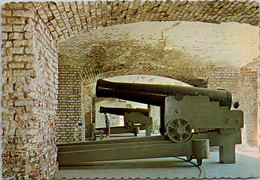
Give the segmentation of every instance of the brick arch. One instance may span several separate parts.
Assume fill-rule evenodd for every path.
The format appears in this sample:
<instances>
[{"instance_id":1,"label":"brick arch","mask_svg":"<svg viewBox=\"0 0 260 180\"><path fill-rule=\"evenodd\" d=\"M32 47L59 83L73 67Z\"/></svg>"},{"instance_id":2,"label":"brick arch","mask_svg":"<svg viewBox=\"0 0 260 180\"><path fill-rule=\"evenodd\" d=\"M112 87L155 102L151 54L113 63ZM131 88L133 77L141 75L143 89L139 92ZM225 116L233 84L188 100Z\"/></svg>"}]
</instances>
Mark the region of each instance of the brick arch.
<instances>
[{"instance_id":1,"label":"brick arch","mask_svg":"<svg viewBox=\"0 0 260 180\"><path fill-rule=\"evenodd\" d=\"M49 29L54 39L59 40L67 39L75 36L82 32L87 31L101 27L106 27L121 24L125 24L137 22L152 21L185 21L198 22L196 21L211 23L234 22L245 23L257 26L259 23L259 5L257 1L220 1L216 0L194 1L136 1L83 1L61 2L63 1L55 2L51 1L41 2L34 1L26 4L33 6L39 16Z\"/></svg>"},{"instance_id":2,"label":"brick arch","mask_svg":"<svg viewBox=\"0 0 260 180\"><path fill-rule=\"evenodd\" d=\"M181 81L190 85L197 87L207 87L208 85L208 81L209 77L207 68L201 68L181 67L177 67L173 68L169 67L159 68L154 67L145 65L141 66L140 66L133 68L123 68L117 67L110 71L102 71L102 69L96 68L86 67L82 67L79 74L82 81L84 85L87 85L94 82L98 79L103 79L116 76L131 75L151 75L165 77Z\"/></svg>"}]
</instances>

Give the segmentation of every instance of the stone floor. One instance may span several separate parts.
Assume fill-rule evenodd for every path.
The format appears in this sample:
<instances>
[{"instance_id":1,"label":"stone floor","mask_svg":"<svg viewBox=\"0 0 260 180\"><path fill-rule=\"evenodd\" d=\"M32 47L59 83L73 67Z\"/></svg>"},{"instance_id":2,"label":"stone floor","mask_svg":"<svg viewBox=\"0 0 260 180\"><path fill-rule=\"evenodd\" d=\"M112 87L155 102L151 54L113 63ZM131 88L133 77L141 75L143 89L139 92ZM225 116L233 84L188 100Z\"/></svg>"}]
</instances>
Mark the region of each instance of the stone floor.
<instances>
[{"instance_id":1,"label":"stone floor","mask_svg":"<svg viewBox=\"0 0 260 180\"><path fill-rule=\"evenodd\" d=\"M79 167L61 168L56 174L55 179L59 179L66 178L64 179L81 178L88 178L92 179L97 178L107 178L109 179L114 178L118 179L123 177L125 179L130 178L134 179L139 178L143 179L146 178L154 179L163 178L173 179L174 178L197 178L245 178L260 177L260 166L259 151L254 149L246 150L248 151L242 150L238 146L236 153L236 164L222 164L218 162L218 153L215 149L210 154L210 159L205 159L200 167L196 166L196 160L192 160L191 162L185 162L186 158L185 157L159 158L140 160L114 161L106 162L101 162L89 163L83 167ZM116 136L108 138L121 138Z\"/></svg>"}]
</instances>

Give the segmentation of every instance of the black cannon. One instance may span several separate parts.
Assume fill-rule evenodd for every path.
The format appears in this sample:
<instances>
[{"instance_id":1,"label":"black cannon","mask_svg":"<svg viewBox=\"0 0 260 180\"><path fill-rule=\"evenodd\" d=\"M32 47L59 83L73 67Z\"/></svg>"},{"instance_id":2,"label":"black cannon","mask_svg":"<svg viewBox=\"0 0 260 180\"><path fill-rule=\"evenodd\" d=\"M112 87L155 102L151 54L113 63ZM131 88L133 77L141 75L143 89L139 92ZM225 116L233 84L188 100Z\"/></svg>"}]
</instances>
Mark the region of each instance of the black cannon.
<instances>
[{"instance_id":1,"label":"black cannon","mask_svg":"<svg viewBox=\"0 0 260 180\"><path fill-rule=\"evenodd\" d=\"M110 82L101 79L97 81L96 88L96 97L113 97L121 99L133 101L158 106L165 106L165 98L168 96L174 96L178 100L182 100L184 96L205 96L209 97L210 101L215 102L219 102L219 106L227 106L230 108L232 104L232 96L230 92L222 89L220 90L215 90L206 88L194 87L185 86L169 85L148 84L128 83L124 83Z\"/></svg>"}]
</instances>

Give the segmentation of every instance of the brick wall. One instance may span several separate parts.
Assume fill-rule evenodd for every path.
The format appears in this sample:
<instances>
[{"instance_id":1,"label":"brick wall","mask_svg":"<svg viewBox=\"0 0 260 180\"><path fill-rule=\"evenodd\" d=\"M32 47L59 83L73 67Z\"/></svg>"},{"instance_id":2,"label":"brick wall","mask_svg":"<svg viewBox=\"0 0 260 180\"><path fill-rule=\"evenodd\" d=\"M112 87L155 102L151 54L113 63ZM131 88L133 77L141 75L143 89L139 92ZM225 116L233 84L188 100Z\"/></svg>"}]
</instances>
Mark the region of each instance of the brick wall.
<instances>
[{"instance_id":1,"label":"brick wall","mask_svg":"<svg viewBox=\"0 0 260 180\"><path fill-rule=\"evenodd\" d=\"M59 77L58 100L58 107L57 112L58 118L56 122L57 132L57 143L74 142L83 141L85 136L85 128L83 128L85 123L82 121L81 104L81 82L79 74L79 66L63 65L59 62Z\"/></svg>"},{"instance_id":2,"label":"brick wall","mask_svg":"<svg viewBox=\"0 0 260 180\"><path fill-rule=\"evenodd\" d=\"M57 104L57 97L58 67L56 45L56 41L52 39L50 32L36 14L31 3L18 3L12 2L3 5L2 10L2 55L2 87L3 91L2 98L2 127L3 131L2 136L3 141L2 146L3 150L2 155L2 170L4 179L31 178L52 178L57 170L57 164L56 160L57 154L55 131L55 123Z\"/></svg>"},{"instance_id":3,"label":"brick wall","mask_svg":"<svg viewBox=\"0 0 260 180\"><path fill-rule=\"evenodd\" d=\"M257 146L258 144L258 130L259 126L258 105L257 107L258 101L258 95L259 95L257 91L258 87L258 74L256 69L244 68L242 68L241 71L240 75L241 81L241 90L240 94L241 102L241 109L243 109L245 118L245 124L244 131L245 135L247 138L247 143L251 146Z\"/></svg>"},{"instance_id":4,"label":"brick wall","mask_svg":"<svg viewBox=\"0 0 260 180\"><path fill-rule=\"evenodd\" d=\"M209 88L221 88L226 89L232 92L234 102L235 101L239 101L240 105L239 109L244 111L244 126L242 132L242 142L245 147L249 145L250 146L258 146L258 105L257 107L258 93L257 91L258 87L258 83L257 70L252 68L235 68L220 67L216 68L210 68L209 73Z\"/></svg>"},{"instance_id":5,"label":"brick wall","mask_svg":"<svg viewBox=\"0 0 260 180\"><path fill-rule=\"evenodd\" d=\"M94 114L92 114L93 106L93 97L89 96L89 93L86 93L86 91L90 91L82 84L82 89L81 93L82 101L82 113L81 111L82 119L82 127L83 129L84 127L83 132L85 128L85 136L86 140L88 140L91 136L91 122L92 124Z\"/></svg>"}]
</instances>

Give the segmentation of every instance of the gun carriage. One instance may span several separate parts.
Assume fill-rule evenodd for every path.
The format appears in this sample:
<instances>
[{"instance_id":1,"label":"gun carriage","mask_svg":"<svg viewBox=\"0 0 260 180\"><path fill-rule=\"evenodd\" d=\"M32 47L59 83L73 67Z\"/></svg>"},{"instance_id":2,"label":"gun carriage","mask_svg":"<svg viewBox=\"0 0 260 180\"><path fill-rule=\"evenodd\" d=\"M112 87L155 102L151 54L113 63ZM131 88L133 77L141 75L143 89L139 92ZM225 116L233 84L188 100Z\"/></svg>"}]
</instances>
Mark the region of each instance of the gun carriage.
<instances>
[{"instance_id":1,"label":"gun carriage","mask_svg":"<svg viewBox=\"0 0 260 180\"><path fill-rule=\"evenodd\" d=\"M219 146L219 161L222 163L235 163L235 145L241 143L241 129L243 126L243 111L239 110L231 110L232 100L232 96L230 92L222 89L216 90L205 88L168 85L125 83L110 82L103 80L98 80L96 88L96 97L111 97L159 106L161 107L160 136L140 137L124 139L120 139L59 145L58 158L60 166L81 165L88 162L97 161L152 158L180 156L187 156L188 160L195 158L198 165L202 165L202 159L209 158L209 146Z\"/></svg>"},{"instance_id":2,"label":"gun carriage","mask_svg":"<svg viewBox=\"0 0 260 180\"><path fill-rule=\"evenodd\" d=\"M149 116L149 111L148 109L140 108L122 108L102 107L101 105L100 109L100 113L106 113L111 114L124 116L124 126L112 127L110 127L111 131L110 133L112 134L129 133L134 133L135 137L140 130L146 130L146 136L150 136L151 134L152 121L152 117ZM102 130L105 132L106 132L106 128L96 128L96 130Z\"/></svg>"}]
</instances>

